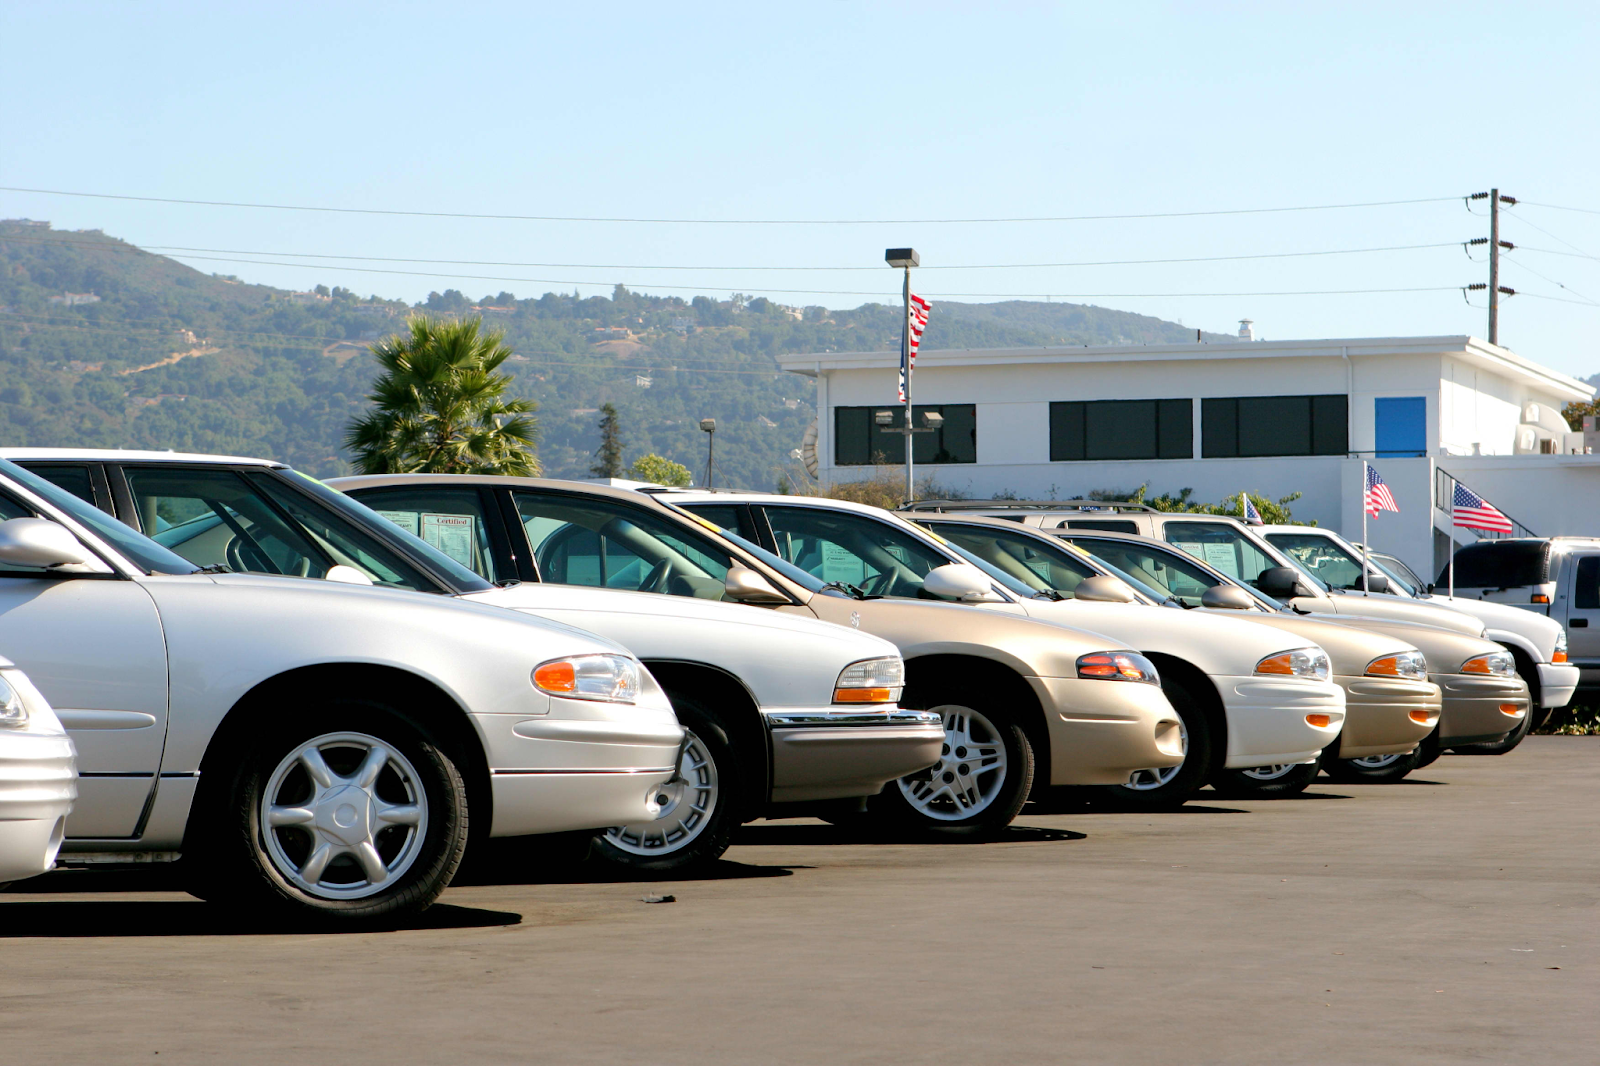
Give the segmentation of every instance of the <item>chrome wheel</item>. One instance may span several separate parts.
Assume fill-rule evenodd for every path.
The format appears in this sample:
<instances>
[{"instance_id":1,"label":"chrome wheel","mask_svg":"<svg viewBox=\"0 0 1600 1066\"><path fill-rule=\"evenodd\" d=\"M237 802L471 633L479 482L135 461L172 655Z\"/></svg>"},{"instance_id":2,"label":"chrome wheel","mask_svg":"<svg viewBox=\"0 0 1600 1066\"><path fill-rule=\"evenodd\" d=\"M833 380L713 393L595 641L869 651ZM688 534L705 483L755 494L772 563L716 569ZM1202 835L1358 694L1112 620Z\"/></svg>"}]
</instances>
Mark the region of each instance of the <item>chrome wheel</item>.
<instances>
[{"instance_id":1,"label":"chrome wheel","mask_svg":"<svg viewBox=\"0 0 1600 1066\"><path fill-rule=\"evenodd\" d=\"M928 769L898 780L897 785L904 800L917 813L935 821L960 821L970 818L988 808L1000 794L1006 781L1008 763L1002 733L989 719L968 707L947 705L933 708L944 719L945 739L939 763Z\"/></svg>"},{"instance_id":2,"label":"chrome wheel","mask_svg":"<svg viewBox=\"0 0 1600 1066\"><path fill-rule=\"evenodd\" d=\"M1130 774L1129 780L1121 786L1133 791L1152 791L1170 783L1182 769L1185 764L1181 762L1174 766L1162 768L1154 768L1137 770ZM1188 730L1180 714L1179 719L1180 744L1186 757L1188 749Z\"/></svg>"},{"instance_id":3,"label":"chrome wheel","mask_svg":"<svg viewBox=\"0 0 1600 1066\"><path fill-rule=\"evenodd\" d=\"M698 735L688 730L675 778L656 789L653 799L660 811L657 818L649 822L635 823L606 830L604 839L618 849L632 855L655 856L667 854L686 846L698 838L710 823L719 801L719 778L716 765L707 747Z\"/></svg>"},{"instance_id":4,"label":"chrome wheel","mask_svg":"<svg viewBox=\"0 0 1600 1066\"><path fill-rule=\"evenodd\" d=\"M1380 770L1391 766L1412 753L1392 753L1354 758L1347 761L1363 769L1372 770Z\"/></svg>"},{"instance_id":5,"label":"chrome wheel","mask_svg":"<svg viewBox=\"0 0 1600 1066\"><path fill-rule=\"evenodd\" d=\"M1254 780L1263 781L1272 781L1285 777L1294 771L1299 764L1277 764L1268 766L1245 769L1241 771L1243 775Z\"/></svg>"},{"instance_id":6,"label":"chrome wheel","mask_svg":"<svg viewBox=\"0 0 1600 1066\"><path fill-rule=\"evenodd\" d=\"M360 732L326 734L300 744L280 761L261 797L260 818L266 853L278 873L300 890L316 897L333 900L359 899L384 891L418 859L428 828L428 803L418 773L402 753L375 737Z\"/></svg>"}]
</instances>

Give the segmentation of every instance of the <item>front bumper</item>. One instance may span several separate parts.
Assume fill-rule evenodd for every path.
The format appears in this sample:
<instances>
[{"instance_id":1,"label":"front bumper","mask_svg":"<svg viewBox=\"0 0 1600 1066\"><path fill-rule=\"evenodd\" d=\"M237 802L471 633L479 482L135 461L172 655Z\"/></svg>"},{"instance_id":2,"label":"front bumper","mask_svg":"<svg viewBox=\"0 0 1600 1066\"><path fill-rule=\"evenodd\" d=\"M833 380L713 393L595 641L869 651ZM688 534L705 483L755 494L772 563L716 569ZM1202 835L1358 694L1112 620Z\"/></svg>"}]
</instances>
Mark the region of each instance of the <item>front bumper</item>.
<instances>
[{"instance_id":1,"label":"front bumper","mask_svg":"<svg viewBox=\"0 0 1600 1066\"><path fill-rule=\"evenodd\" d=\"M1565 707L1571 700L1581 678L1581 669L1569 663L1540 663L1537 667L1541 693L1540 707L1546 709L1554 709Z\"/></svg>"},{"instance_id":2,"label":"front bumper","mask_svg":"<svg viewBox=\"0 0 1600 1066\"><path fill-rule=\"evenodd\" d=\"M772 803L789 803L860 797L878 794L886 783L931 766L939 760L945 736L941 716L935 712L904 709L889 705L882 707L775 708L761 711L772 739Z\"/></svg>"},{"instance_id":3,"label":"front bumper","mask_svg":"<svg viewBox=\"0 0 1600 1066\"><path fill-rule=\"evenodd\" d=\"M488 753L494 809L490 836L510 836L593 829L652 820L660 813L653 800L660 786L674 777L683 730L669 711L662 715L639 707L639 713L614 719L490 714L475 716Z\"/></svg>"},{"instance_id":4,"label":"front bumper","mask_svg":"<svg viewBox=\"0 0 1600 1066\"><path fill-rule=\"evenodd\" d=\"M1175 766L1183 761L1183 749L1178 715L1157 685L1081 678L1028 678L1045 712L1049 736L1051 785L1125 784L1134 770Z\"/></svg>"},{"instance_id":5,"label":"front bumper","mask_svg":"<svg viewBox=\"0 0 1600 1066\"><path fill-rule=\"evenodd\" d=\"M1222 696L1228 723L1228 742L1224 765L1227 769L1245 769L1262 766L1309 762L1341 733L1346 713L1344 692L1336 683L1301 679L1222 675L1209 677ZM1308 723L1307 714L1328 714L1329 726L1319 727Z\"/></svg>"},{"instance_id":6,"label":"front bumper","mask_svg":"<svg viewBox=\"0 0 1600 1066\"><path fill-rule=\"evenodd\" d=\"M1409 752L1432 731L1440 716L1442 696L1439 686L1427 681L1365 676L1336 676L1335 680L1346 693L1346 717L1338 748L1338 758L1345 759ZM1425 715L1421 723L1410 716L1414 713Z\"/></svg>"},{"instance_id":7,"label":"front bumper","mask_svg":"<svg viewBox=\"0 0 1600 1066\"><path fill-rule=\"evenodd\" d=\"M1439 730L1439 746L1447 748L1460 744L1491 742L1500 740L1517 727L1529 710L1530 698L1527 686L1519 677L1506 678L1461 674L1438 674L1429 676L1442 690L1443 704ZM1515 706L1518 712L1510 716L1499 709L1502 704Z\"/></svg>"},{"instance_id":8,"label":"front bumper","mask_svg":"<svg viewBox=\"0 0 1600 1066\"><path fill-rule=\"evenodd\" d=\"M65 733L7 729L0 730L0 883L35 876L51 868L64 835L65 821L77 796L74 746Z\"/></svg>"}]
</instances>

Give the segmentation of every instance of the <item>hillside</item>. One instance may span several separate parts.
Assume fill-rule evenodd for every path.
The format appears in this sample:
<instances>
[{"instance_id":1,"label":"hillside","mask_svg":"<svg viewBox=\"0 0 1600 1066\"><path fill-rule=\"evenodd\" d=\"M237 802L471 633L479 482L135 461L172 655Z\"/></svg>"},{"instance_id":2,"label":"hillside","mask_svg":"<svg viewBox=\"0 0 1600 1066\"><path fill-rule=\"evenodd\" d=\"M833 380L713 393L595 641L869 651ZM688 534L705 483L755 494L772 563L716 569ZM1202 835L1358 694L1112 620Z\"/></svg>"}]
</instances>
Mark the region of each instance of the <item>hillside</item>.
<instances>
[{"instance_id":1,"label":"hillside","mask_svg":"<svg viewBox=\"0 0 1600 1066\"><path fill-rule=\"evenodd\" d=\"M893 350L899 344L899 309L875 303L844 311L808 306L799 318L764 299L725 301L648 296L617 287L611 298L553 294L521 299L504 292L475 301L452 289L414 306L318 285L316 293L295 293L204 273L95 231L55 232L46 224L4 220L0 225L0 440L3 444L156 448L271 456L323 477L349 470L340 443L345 425L362 409L374 372L365 345L403 327L406 314L480 315L514 347L515 391L540 403L541 458L553 476L586 476L597 442L597 407L611 401L622 415L627 459L654 451L703 472L705 443L698 419L717 418L719 484L771 488L814 415L812 380L778 371L775 355L825 350ZM924 342L926 348L1153 342L1189 339L1193 330L1149 317L1087 305L1019 302L937 305Z\"/></svg>"}]
</instances>

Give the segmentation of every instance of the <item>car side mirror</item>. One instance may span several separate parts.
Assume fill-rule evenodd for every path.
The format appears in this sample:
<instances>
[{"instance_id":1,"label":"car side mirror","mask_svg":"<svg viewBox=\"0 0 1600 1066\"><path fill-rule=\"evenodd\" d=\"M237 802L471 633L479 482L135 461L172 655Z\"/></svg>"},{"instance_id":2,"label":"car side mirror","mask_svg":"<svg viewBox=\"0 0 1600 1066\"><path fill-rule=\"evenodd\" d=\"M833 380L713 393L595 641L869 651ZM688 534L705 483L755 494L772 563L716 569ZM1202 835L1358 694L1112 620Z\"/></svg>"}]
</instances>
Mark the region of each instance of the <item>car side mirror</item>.
<instances>
[{"instance_id":1,"label":"car side mirror","mask_svg":"<svg viewBox=\"0 0 1600 1066\"><path fill-rule=\"evenodd\" d=\"M14 565L45 569L88 563L89 556L72 533L61 525L44 519L20 517L0 522L0 561Z\"/></svg>"},{"instance_id":2,"label":"car side mirror","mask_svg":"<svg viewBox=\"0 0 1600 1066\"><path fill-rule=\"evenodd\" d=\"M948 563L930 571L923 579L923 587L926 592L939 599L965 603L990 601L994 599L991 580L977 567L964 563Z\"/></svg>"},{"instance_id":3,"label":"car side mirror","mask_svg":"<svg viewBox=\"0 0 1600 1066\"><path fill-rule=\"evenodd\" d=\"M1389 591L1389 582L1386 575L1369 573L1366 579L1366 591L1373 593L1385 593ZM1359 584L1355 588L1362 588Z\"/></svg>"},{"instance_id":4,"label":"car side mirror","mask_svg":"<svg viewBox=\"0 0 1600 1066\"><path fill-rule=\"evenodd\" d=\"M1237 586L1229 584L1219 584L1204 590L1201 599L1201 606L1205 608L1237 610L1251 610L1255 605L1255 601L1246 591Z\"/></svg>"},{"instance_id":5,"label":"car side mirror","mask_svg":"<svg viewBox=\"0 0 1600 1066\"><path fill-rule=\"evenodd\" d=\"M1315 591L1302 581L1299 572L1291 567L1272 567L1261 572L1255 583L1262 592L1276 599L1289 599L1302 596L1311 597L1316 595Z\"/></svg>"},{"instance_id":6,"label":"car side mirror","mask_svg":"<svg viewBox=\"0 0 1600 1066\"><path fill-rule=\"evenodd\" d=\"M324 576L324 580L360 585L372 586L374 583L368 575L359 569L343 564L337 564L329 568Z\"/></svg>"},{"instance_id":7,"label":"car side mirror","mask_svg":"<svg viewBox=\"0 0 1600 1066\"><path fill-rule=\"evenodd\" d=\"M754 605L790 603L789 598L780 592L761 574L747 567L731 566L727 572L725 580L725 592L728 598L737 602Z\"/></svg>"},{"instance_id":8,"label":"car side mirror","mask_svg":"<svg viewBox=\"0 0 1600 1066\"><path fill-rule=\"evenodd\" d=\"M1110 575L1093 575L1082 580L1073 590L1073 597L1078 600L1095 602L1126 603L1136 602L1134 593L1124 582Z\"/></svg>"}]
</instances>

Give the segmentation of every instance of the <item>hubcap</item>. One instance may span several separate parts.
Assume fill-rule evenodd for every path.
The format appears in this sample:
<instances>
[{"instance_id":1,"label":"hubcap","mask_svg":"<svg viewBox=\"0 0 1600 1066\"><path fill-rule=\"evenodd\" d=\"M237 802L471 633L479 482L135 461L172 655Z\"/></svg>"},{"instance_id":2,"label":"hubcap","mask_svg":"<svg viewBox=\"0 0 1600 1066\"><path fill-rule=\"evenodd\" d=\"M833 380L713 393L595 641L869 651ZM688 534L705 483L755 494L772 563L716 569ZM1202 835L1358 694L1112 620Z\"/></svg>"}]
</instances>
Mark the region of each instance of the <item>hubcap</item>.
<instances>
[{"instance_id":1,"label":"hubcap","mask_svg":"<svg viewBox=\"0 0 1600 1066\"><path fill-rule=\"evenodd\" d=\"M1129 780L1121 786L1134 791L1152 791L1168 784L1182 768L1185 763L1181 762L1176 766L1161 768L1153 768L1137 770L1130 774ZM1186 725L1180 714L1179 721L1180 745L1185 756L1187 752L1187 730Z\"/></svg>"},{"instance_id":2,"label":"hubcap","mask_svg":"<svg viewBox=\"0 0 1600 1066\"><path fill-rule=\"evenodd\" d=\"M362 733L335 733L308 740L286 755L271 776L261 801L261 820L268 857L281 875L304 892L325 899L357 899L383 891L416 861L427 832L427 799L415 769L404 756L379 739Z\"/></svg>"},{"instance_id":3,"label":"hubcap","mask_svg":"<svg viewBox=\"0 0 1600 1066\"><path fill-rule=\"evenodd\" d=\"M1406 752L1389 754L1359 757L1347 761L1360 768L1376 770L1390 767L1406 756Z\"/></svg>"},{"instance_id":4,"label":"hubcap","mask_svg":"<svg viewBox=\"0 0 1600 1066\"><path fill-rule=\"evenodd\" d=\"M1242 771L1245 776L1255 780L1264 781L1270 781L1282 778L1294 770L1297 764L1277 764L1268 766L1246 769Z\"/></svg>"},{"instance_id":5,"label":"hubcap","mask_svg":"<svg viewBox=\"0 0 1600 1066\"><path fill-rule=\"evenodd\" d=\"M689 730L675 777L655 790L652 798L661 811L655 820L608 829L604 837L611 845L629 854L657 856L671 853L691 843L706 829L716 808L720 796L717 768L704 742Z\"/></svg>"},{"instance_id":6,"label":"hubcap","mask_svg":"<svg viewBox=\"0 0 1600 1066\"><path fill-rule=\"evenodd\" d=\"M908 804L920 814L937 821L959 821L972 817L989 807L999 795L1007 777L1007 758L1001 732L983 715L969 708L951 705L933 708L944 719L945 739L939 764L901 779L896 784Z\"/></svg>"}]
</instances>

